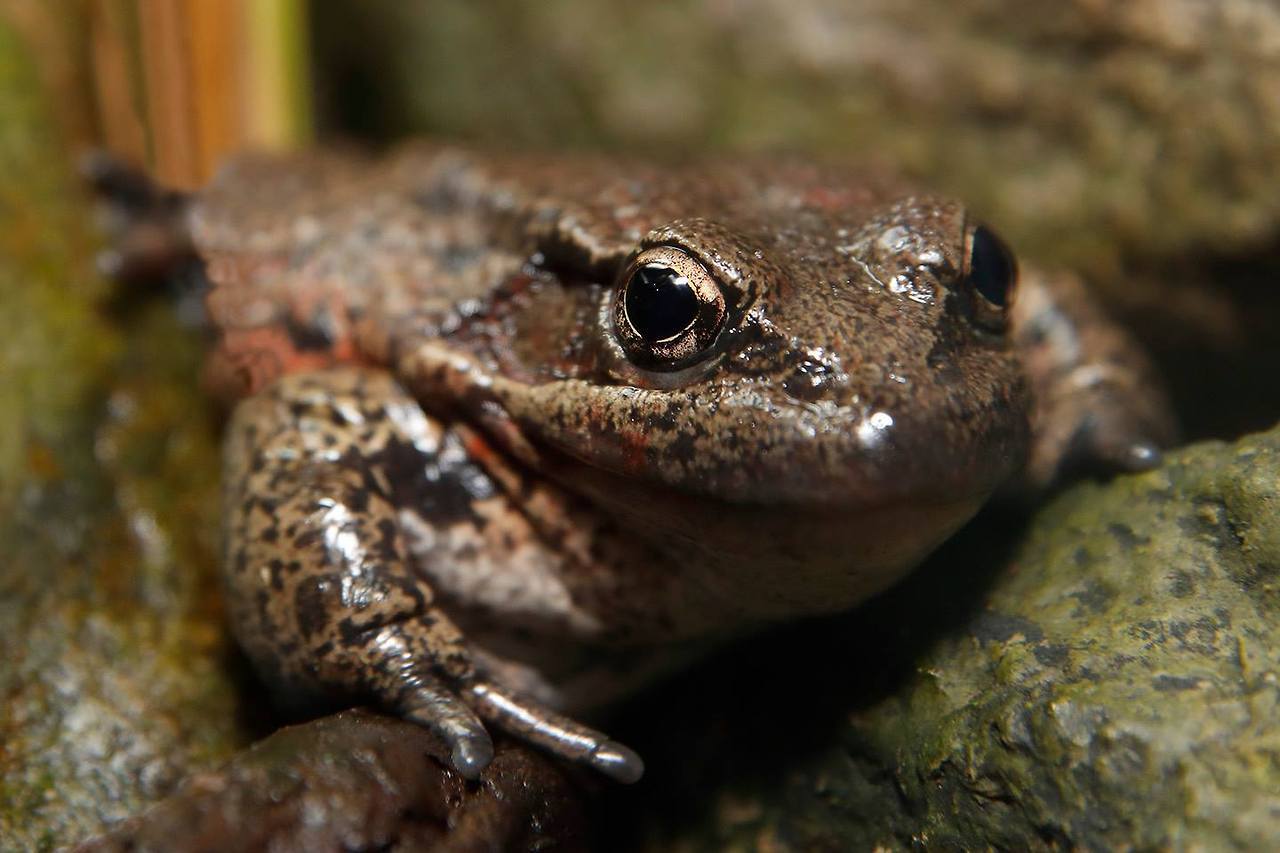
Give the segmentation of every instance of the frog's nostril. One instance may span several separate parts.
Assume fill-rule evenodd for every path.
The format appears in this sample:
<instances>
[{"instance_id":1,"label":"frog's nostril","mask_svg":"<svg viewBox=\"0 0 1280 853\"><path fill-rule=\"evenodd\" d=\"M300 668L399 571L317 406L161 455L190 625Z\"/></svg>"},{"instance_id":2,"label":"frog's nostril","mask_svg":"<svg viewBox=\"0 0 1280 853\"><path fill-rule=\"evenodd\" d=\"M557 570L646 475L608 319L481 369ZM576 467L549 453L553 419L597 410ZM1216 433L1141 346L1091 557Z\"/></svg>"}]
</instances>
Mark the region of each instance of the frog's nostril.
<instances>
[{"instance_id":1,"label":"frog's nostril","mask_svg":"<svg viewBox=\"0 0 1280 853\"><path fill-rule=\"evenodd\" d=\"M839 356L828 347L814 346L806 349L794 365L791 373L783 382L784 391L794 399L806 402L812 402L822 398L843 400L846 395L840 389L847 389L849 378Z\"/></svg>"},{"instance_id":2,"label":"frog's nostril","mask_svg":"<svg viewBox=\"0 0 1280 853\"><path fill-rule=\"evenodd\" d=\"M805 359L796 366L790 376L783 381L784 391L793 398L805 402L812 402L820 398L832 383L834 374L824 364Z\"/></svg>"}]
</instances>

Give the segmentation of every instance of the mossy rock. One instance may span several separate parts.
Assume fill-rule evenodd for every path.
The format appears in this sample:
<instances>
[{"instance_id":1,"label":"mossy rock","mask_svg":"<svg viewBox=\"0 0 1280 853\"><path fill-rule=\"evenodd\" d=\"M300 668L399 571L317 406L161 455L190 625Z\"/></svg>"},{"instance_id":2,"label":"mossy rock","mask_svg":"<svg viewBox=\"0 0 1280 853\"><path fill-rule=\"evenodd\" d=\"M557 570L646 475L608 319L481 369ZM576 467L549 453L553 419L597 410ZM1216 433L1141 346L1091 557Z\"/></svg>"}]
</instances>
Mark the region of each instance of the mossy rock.
<instances>
[{"instance_id":1,"label":"mossy rock","mask_svg":"<svg viewBox=\"0 0 1280 853\"><path fill-rule=\"evenodd\" d=\"M683 734L651 763L677 797L701 788L706 805L649 837L654 850L678 843L772 849L1165 849L1272 849L1280 845L1280 613L1280 428L1230 444L1204 443L1175 452L1158 471L1073 488L1036 515L1022 543L1006 556L984 543L1009 517L996 514L949 546L908 584L848 617L739 648L730 675L713 674L708 688L679 683L650 704L645 725L681 727L670 708L672 694L692 702L747 689L755 696L734 698L734 717L699 719L696 727L716 733L711 751L730 758L720 766Z\"/></svg>"},{"instance_id":2,"label":"mossy rock","mask_svg":"<svg viewBox=\"0 0 1280 853\"><path fill-rule=\"evenodd\" d=\"M213 570L217 452L213 419L195 384L200 336L180 327L174 312L162 304L128 308L94 271L95 238L85 196L24 47L0 18L0 266L0 621L0 850L42 850L73 841L171 791L187 772L223 757L246 739Z\"/></svg>"}]
</instances>

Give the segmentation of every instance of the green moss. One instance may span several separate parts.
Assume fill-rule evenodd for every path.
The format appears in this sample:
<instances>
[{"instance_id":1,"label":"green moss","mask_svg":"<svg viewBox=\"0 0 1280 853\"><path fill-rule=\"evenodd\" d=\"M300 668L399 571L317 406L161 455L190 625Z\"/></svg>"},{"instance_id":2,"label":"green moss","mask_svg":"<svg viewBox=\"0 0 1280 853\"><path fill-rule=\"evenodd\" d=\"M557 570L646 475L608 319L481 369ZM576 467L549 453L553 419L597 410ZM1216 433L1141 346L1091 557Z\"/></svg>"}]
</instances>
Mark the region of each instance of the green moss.
<instances>
[{"instance_id":1,"label":"green moss","mask_svg":"<svg viewBox=\"0 0 1280 853\"><path fill-rule=\"evenodd\" d=\"M195 383L200 346L167 306L113 309L104 301L111 288L92 272L96 244L83 193L23 46L0 17L0 204L0 539L6 551L0 566L0 635L8 638L0 666L0 849L47 849L70 842L168 792L187 770L221 758L242 741L212 569L217 454L211 419Z\"/></svg>"},{"instance_id":2,"label":"green moss","mask_svg":"<svg viewBox=\"0 0 1280 853\"><path fill-rule=\"evenodd\" d=\"M750 846L765 837L788 849L956 849L1275 848L1280 838L1273 814L1274 792L1280 789L1280 727L1276 723L1280 692L1274 649L1280 646L1277 589L1280 558L1280 428L1233 444L1207 443L1177 451L1160 470L1069 490L1036 516L1021 546L998 558L981 523L906 585L854 617L827 628L814 656L830 665L841 653L890 636L907 639L900 649L845 671L844 678L875 685L889 671L897 683L884 694L853 689L834 701L847 710L807 747L758 759L782 768L746 776L755 742L745 736L748 758L728 772L739 809L759 815L751 824L730 824L714 813L693 824L706 843ZM772 732L798 724L773 708L764 726ZM738 706L732 727L753 731L752 712ZM833 713L816 700L803 711L818 720ZM837 684L803 670L793 675L802 683ZM696 783L712 791L727 782L701 778ZM672 842L659 834L655 850Z\"/></svg>"}]
</instances>

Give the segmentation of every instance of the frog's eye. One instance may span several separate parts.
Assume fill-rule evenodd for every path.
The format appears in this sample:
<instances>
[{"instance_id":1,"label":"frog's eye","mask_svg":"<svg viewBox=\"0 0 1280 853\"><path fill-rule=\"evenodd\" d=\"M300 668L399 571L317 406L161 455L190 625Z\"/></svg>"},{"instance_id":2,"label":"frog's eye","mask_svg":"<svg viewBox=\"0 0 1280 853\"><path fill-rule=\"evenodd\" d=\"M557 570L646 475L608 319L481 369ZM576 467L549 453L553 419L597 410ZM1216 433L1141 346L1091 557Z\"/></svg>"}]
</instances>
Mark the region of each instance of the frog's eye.
<instances>
[{"instance_id":1,"label":"frog's eye","mask_svg":"<svg viewBox=\"0 0 1280 853\"><path fill-rule=\"evenodd\" d=\"M1009 308L1013 300L1017 276L1017 267L1012 253L1004 242L986 225L978 225L968 233L964 275L964 279L974 294L973 302L975 319L981 324L999 332L1005 327Z\"/></svg>"},{"instance_id":2,"label":"frog's eye","mask_svg":"<svg viewBox=\"0 0 1280 853\"><path fill-rule=\"evenodd\" d=\"M619 340L629 358L639 366L659 370L674 370L688 365L711 346L720 330L725 314L725 300L716 280L697 259L676 247L662 246L643 251L634 258L624 271L616 291L613 313L614 327Z\"/></svg>"}]
</instances>

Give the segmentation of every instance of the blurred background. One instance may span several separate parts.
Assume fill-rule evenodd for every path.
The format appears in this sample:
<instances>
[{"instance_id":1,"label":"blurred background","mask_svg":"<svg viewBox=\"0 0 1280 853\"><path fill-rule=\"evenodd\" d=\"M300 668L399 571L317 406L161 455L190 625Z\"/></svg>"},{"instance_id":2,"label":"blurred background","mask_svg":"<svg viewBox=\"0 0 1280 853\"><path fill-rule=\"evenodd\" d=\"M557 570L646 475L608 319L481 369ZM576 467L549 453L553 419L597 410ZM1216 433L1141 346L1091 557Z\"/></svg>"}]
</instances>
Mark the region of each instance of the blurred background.
<instances>
[{"instance_id":1,"label":"blurred background","mask_svg":"<svg viewBox=\"0 0 1280 853\"><path fill-rule=\"evenodd\" d=\"M875 161L969 201L1032 262L1078 270L1151 350L1166 375L1187 439L1231 438L1275 424L1280 407L1280 7L1251 0L677 0L665 3L487 0L308 2L304 0L0 0L0 536L10 562L0 582L0 636L30 638L0 669L0 831L39 823L22 838L37 846L63 842L166 793L187 771L220 759L265 731L258 712L244 705L242 671L225 638L215 580L217 418L194 386L200 336L174 320L171 305L124 301L93 268L99 238L74 166L82 152L103 146L177 189L197 189L228 153L244 147L294 148L341 139L382 147L415 133L510 147L628 149L674 158L732 150Z\"/></svg>"}]
</instances>

